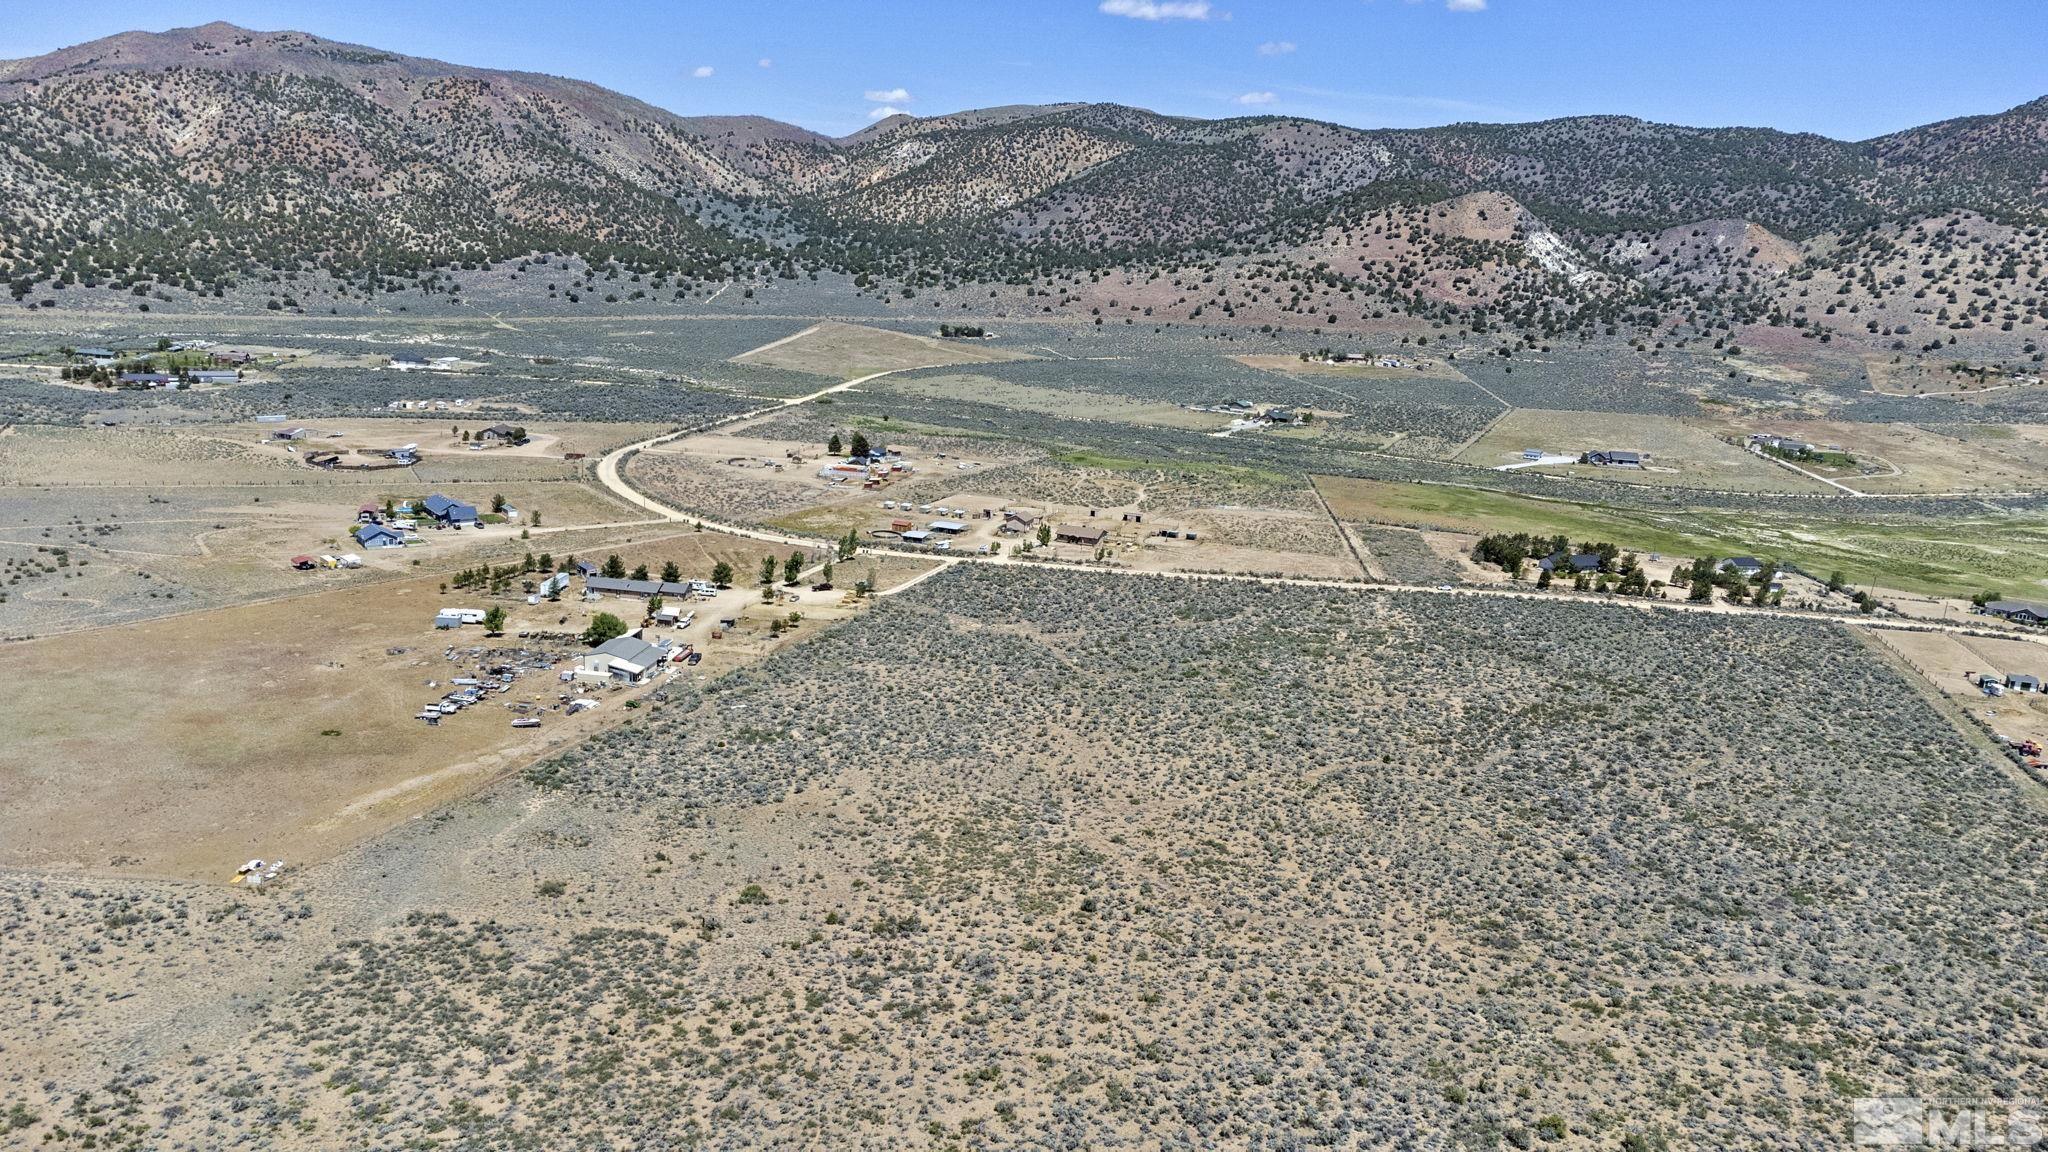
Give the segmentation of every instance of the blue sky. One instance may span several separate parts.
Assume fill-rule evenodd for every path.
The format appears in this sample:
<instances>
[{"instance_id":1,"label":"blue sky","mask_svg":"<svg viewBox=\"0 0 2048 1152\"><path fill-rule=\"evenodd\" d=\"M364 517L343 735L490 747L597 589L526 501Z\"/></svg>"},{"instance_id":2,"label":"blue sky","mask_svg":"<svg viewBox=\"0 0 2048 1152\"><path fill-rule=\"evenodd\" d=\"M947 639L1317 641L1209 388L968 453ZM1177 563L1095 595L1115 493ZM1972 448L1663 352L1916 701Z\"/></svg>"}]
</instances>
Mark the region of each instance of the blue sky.
<instances>
[{"instance_id":1,"label":"blue sky","mask_svg":"<svg viewBox=\"0 0 2048 1152\"><path fill-rule=\"evenodd\" d=\"M2048 93L2048 0L672 0L631 4L607 0L92 0L78 5L11 2L0 28L0 57L28 56L129 28L159 30L223 19L262 30L286 28L459 63L550 72L597 82L685 114L759 113L836 135L852 131L887 107L923 115L1007 103L1117 101L1182 115L1293 114L1373 128L1615 112L1677 123L1763 125L1857 139L1952 116L1998 111Z\"/></svg>"}]
</instances>

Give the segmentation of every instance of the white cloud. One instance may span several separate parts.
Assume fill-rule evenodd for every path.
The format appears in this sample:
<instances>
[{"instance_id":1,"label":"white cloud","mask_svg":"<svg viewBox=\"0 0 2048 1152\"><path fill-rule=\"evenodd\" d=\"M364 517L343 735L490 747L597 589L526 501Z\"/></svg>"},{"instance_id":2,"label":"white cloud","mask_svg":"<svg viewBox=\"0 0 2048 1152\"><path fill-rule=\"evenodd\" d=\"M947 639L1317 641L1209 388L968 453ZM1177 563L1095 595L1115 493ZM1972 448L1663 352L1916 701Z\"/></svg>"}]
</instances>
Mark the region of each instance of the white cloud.
<instances>
[{"instance_id":1,"label":"white cloud","mask_svg":"<svg viewBox=\"0 0 2048 1152\"><path fill-rule=\"evenodd\" d=\"M699 79L711 77L714 73L714 67L707 65L703 65L695 68L692 72L692 76Z\"/></svg>"},{"instance_id":2,"label":"white cloud","mask_svg":"<svg viewBox=\"0 0 2048 1152\"><path fill-rule=\"evenodd\" d=\"M1488 6L1488 0L1446 0L1447 9L1454 12L1477 12L1486 10Z\"/></svg>"},{"instance_id":3,"label":"white cloud","mask_svg":"<svg viewBox=\"0 0 2048 1152\"><path fill-rule=\"evenodd\" d=\"M891 106L886 105L872 109L868 114L868 120L877 121L894 116L906 114L903 109Z\"/></svg>"},{"instance_id":4,"label":"white cloud","mask_svg":"<svg viewBox=\"0 0 2048 1152\"><path fill-rule=\"evenodd\" d=\"M1212 7L1208 0L1101 0L1099 11L1105 14L1150 21L1182 19L1201 21L1209 19Z\"/></svg>"},{"instance_id":5,"label":"white cloud","mask_svg":"<svg viewBox=\"0 0 2048 1152\"><path fill-rule=\"evenodd\" d=\"M1235 97L1234 102L1240 105L1252 106L1273 104L1277 99L1276 94L1270 91L1252 91Z\"/></svg>"},{"instance_id":6,"label":"white cloud","mask_svg":"<svg viewBox=\"0 0 2048 1152\"><path fill-rule=\"evenodd\" d=\"M870 102L880 104L904 104L912 102L913 98L907 90L901 87L889 89L869 90L864 93L864 99Z\"/></svg>"},{"instance_id":7,"label":"white cloud","mask_svg":"<svg viewBox=\"0 0 2048 1152\"><path fill-rule=\"evenodd\" d=\"M1276 56L1294 53L1297 49L1297 45L1290 41L1271 41L1259 45L1256 52L1262 56Z\"/></svg>"},{"instance_id":8,"label":"white cloud","mask_svg":"<svg viewBox=\"0 0 2048 1152\"><path fill-rule=\"evenodd\" d=\"M758 67L765 69L773 68L774 62L771 58L763 57L758 62Z\"/></svg>"}]
</instances>

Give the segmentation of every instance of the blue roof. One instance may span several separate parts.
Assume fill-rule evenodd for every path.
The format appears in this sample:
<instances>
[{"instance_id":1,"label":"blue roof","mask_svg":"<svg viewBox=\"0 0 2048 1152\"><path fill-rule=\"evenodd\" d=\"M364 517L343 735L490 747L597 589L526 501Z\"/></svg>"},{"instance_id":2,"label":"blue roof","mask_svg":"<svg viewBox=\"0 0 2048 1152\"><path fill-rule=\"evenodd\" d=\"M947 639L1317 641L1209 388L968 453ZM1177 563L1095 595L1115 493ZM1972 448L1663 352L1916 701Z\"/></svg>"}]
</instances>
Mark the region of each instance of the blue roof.
<instances>
[{"instance_id":1,"label":"blue roof","mask_svg":"<svg viewBox=\"0 0 2048 1152\"><path fill-rule=\"evenodd\" d=\"M439 519L474 519L477 514L476 508L472 505L449 498L441 494L437 493L427 497L423 503L425 510L431 515Z\"/></svg>"},{"instance_id":2,"label":"blue roof","mask_svg":"<svg viewBox=\"0 0 2048 1152\"><path fill-rule=\"evenodd\" d=\"M400 544L404 543L402 534L386 526L379 524L362 524L355 530L354 535L359 543L368 546L376 546L379 541Z\"/></svg>"}]
</instances>

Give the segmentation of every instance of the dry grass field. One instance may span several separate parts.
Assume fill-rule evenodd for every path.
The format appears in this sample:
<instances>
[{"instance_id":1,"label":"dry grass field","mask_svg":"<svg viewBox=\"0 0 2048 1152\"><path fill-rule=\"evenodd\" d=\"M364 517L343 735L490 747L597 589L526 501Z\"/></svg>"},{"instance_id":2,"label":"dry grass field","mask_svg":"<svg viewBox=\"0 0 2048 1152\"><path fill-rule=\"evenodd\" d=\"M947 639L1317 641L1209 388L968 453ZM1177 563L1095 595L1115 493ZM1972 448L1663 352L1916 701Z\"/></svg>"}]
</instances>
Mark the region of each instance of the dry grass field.
<instances>
[{"instance_id":1,"label":"dry grass field","mask_svg":"<svg viewBox=\"0 0 2048 1152\"><path fill-rule=\"evenodd\" d=\"M1077 389L1058 389L1019 384L976 374L904 377L877 382L879 391L939 400L961 400L1071 419L1098 420L1200 431L1215 431L1229 426L1230 418L1213 413L1191 411L1177 404Z\"/></svg>"},{"instance_id":2,"label":"dry grass field","mask_svg":"<svg viewBox=\"0 0 2048 1152\"><path fill-rule=\"evenodd\" d=\"M2040 427L1973 424L1924 425L1835 422L1810 423L1768 424L1771 432L1817 443L1838 444L1859 462L1856 470L1822 470L1861 491L1877 493L2034 491L2048 488L2048 438Z\"/></svg>"},{"instance_id":3,"label":"dry grass field","mask_svg":"<svg viewBox=\"0 0 2048 1152\"><path fill-rule=\"evenodd\" d=\"M448 643L482 644L480 628L465 635L435 632L430 621L443 599L430 578L360 587L58 638L0 646L0 680L11 685L12 721L0 746L0 792L7 825L0 862L13 867L105 870L223 882L250 856L305 861L326 857L359 837L454 797L547 747L587 734L609 717L556 718L532 735L509 728L510 713L489 705L430 729L412 716L440 692L424 686L461 672L441 656ZM554 699L552 679L529 673L514 697Z\"/></svg>"},{"instance_id":4,"label":"dry grass field","mask_svg":"<svg viewBox=\"0 0 2048 1152\"><path fill-rule=\"evenodd\" d=\"M2020 639L2006 640L1943 633L1876 632L1873 639L1899 656L1941 694L1956 699L1959 705L1995 732L2015 742L2031 739L2048 748L2048 694L2011 692L1996 698L1986 697L1974 679L1986 673L2006 675L2022 674L2048 678L2048 645Z\"/></svg>"},{"instance_id":5,"label":"dry grass field","mask_svg":"<svg viewBox=\"0 0 2048 1152\"><path fill-rule=\"evenodd\" d=\"M945 340L828 320L783 339L732 358L735 363L776 367L844 380L893 369L1007 361L1028 357L971 340Z\"/></svg>"},{"instance_id":6,"label":"dry grass field","mask_svg":"<svg viewBox=\"0 0 2048 1152\"><path fill-rule=\"evenodd\" d=\"M645 514L580 481L421 484L397 470L369 483L232 487L0 487L0 635L44 634L372 579L420 569L441 572L496 557L549 549L558 536L646 520ZM471 530L422 532L423 543L402 549L362 550L350 537L361 504L416 497L437 491L487 507L496 495L523 512L521 522ZM293 555L361 554L366 567L354 572L296 572L287 566ZM518 536L537 510L544 525L523 541Z\"/></svg>"},{"instance_id":7,"label":"dry grass field","mask_svg":"<svg viewBox=\"0 0 2048 1152\"><path fill-rule=\"evenodd\" d=\"M966 567L613 727L595 741L257 894L111 880L0 875L0 1111L28 1147L61 1125L111 1147L773 1146L1002 1148L1272 1146L1275 1135L1327 1147L1810 1148L1838 1142L1852 1098L1905 1083L1996 1097L2041 1077L2044 986L2024 927L2048 857L2027 791L1955 732L1891 666L1833 627L1749 618L1619 614L1593 605L1338 592ZM1593 673L1554 652L1628 652Z\"/></svg>"},{"instance_id":8,"label":"dry grass field","mask_svg":"<svg viewBox=\"0 0 2048 1152\"><path fill-rule=\"evenodd\" d=\"M1752 414L1711 421L1707 426L1717 433L1741 440L1751 433L1775 434L1823 446L1835 446L1855 459L1853 467L1808 461L1800 467L1843 482L1861 492L1885 494L2037 491L2048 486L2048 430L2041 426L1976 423L1883 423Z\"/></svg>"},{"instance_id":9,"label":"dry grass field","mask_svg":"<svg viewBox=\"0 0 2048 1152\"><path fill-rule=\"evenodd\" d=\"M288 484L305 478L306 471L280 454L256 446L257 437L236 436L227 426L182 428L175 430L144 428L76 428L53 426L25 426L0 429L0 486L63 486Z\"/></svg>"},{"instance_id":10,"label":"dry grass field","mask_svg":"<svg viewBox=\"0 0 2048 1152\"><path fill-rule=\"evenodd\" d=\"M1650 452L1651 463L1643 469L1608 468L1573 464L1536 466L1533 471L1579 478L1738 491L1779 492L1827 492L1828 486L1754 456L1744 448L1722 441L1704 424L1671 416L1518 409L1505 415L1455 457L1457 462L1490 467L1521 462L1524 449L1576 456L1589 450L1610 449Z\"/></svg>"},{"instance_id":11,"label":"dry grass field","mask_svg":"<svg viewBox=\"0 0 2048 1152\"><path fill-rule=\"evenodd\" d=\"M75 869L219 881L251 855L313 861L408 816L428 810L541 753L566 746L619 717L603 710L575 718L553 715L533 733L511 729L502 700L552 704L562 688L546 671L525 673L514 691L430 728L413 716L477 661L449 662L444 648L518 649L521 629L579 633L598 610L638 623L643 606L630 598L527 605L519 595L496 600L508 610L507 635L486 640L480 628L436 632L431 619L440 607L489 607L491 597L441 588L443 575L338 587L307 595L0 647L0 683L10 684L10 722L0 744L0 866ZM702 605L692 629L667 634L699 645L707 657L691 676L711 677L771 652L768 617L801 611L814 627L849 615L838 594L796 593L796 603L766 607L750 584L764 554L787 552L708 533L683 533L617 547L628 565L677 563L687 577L708 577L717 561L730 562L741 575L739 587L720 600ZM742 627L719 642L708 638L719 615L741 614ZM536 647L569 654L581 646L554 640ZM892 584L917 574L914 566L888 573Z\"/></svg>"}]
</instances>

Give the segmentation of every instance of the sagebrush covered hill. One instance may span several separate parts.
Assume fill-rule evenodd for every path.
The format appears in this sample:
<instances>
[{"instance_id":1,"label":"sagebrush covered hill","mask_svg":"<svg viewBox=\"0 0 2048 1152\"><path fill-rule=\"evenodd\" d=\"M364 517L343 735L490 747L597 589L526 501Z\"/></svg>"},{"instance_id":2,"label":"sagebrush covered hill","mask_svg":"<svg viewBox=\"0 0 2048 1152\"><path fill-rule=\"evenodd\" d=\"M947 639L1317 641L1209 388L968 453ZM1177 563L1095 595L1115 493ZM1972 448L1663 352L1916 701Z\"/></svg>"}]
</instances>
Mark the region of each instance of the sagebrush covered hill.
<instances>
[{"instance_id":1,"label":"sagebrush covered hill","mask_svg":"<svg viewBox=\"0 0 2048 1152\"><path fill-rule=\"evenodd\" d=\"M17 297L74 286L212 295L245 278L319 270L354 295L432 286L488 265L548 254L655 275L644 297L682 299L714 282L838 270L869 283L947 290L975 284L1044 285L1114 269L1177 272L1254 259L1272 260L1303 288L1285 306L1245 318L1340 329L1392 316L1501 322L1520 331L1590 332L1677 317L1743 322L1792 309L1801 270L1886 253L1965 214L2004 234L1992 260L2016 310L2039 317L2040 226L2048 206L2048 100L1854 143L1764 129L1679 127L1617 117L1376 132L1279 116L1200 121L1111 104L1018 106L926 118L893 117L840 140L757 117L682 117L579 80L451 65L305 35L212 26L127 34L0 66L0 271ZM1431 206L1477 195L1491 202L1491 229L1436 228ZM1391 236L1405 265L1375 266L1365 235ZM1197 320L1202 299L1146 315ZM1944 290L1971 271L1934 265Z\"/></svg>"}]
</instances>

